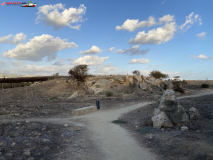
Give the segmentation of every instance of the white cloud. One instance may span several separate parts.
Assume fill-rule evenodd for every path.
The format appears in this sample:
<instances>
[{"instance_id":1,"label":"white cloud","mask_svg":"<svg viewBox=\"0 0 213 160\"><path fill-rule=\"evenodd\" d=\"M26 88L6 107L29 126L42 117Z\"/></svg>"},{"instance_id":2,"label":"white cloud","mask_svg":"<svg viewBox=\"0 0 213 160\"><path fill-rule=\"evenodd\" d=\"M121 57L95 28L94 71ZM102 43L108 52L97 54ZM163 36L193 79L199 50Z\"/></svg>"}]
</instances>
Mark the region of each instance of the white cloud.
<instances>
[{"instance_id":1,"label":"white cloud","mask_svg":"<svg viewBox=\"0 0 213 160\"><path fill-rule=\"evenodd\" d=\"M164 0L161 4L163 5L165 2Z\"/></svg>"},{"instance_id":2,"label":"white cloud","mask_svg":"<svg viewBox=\"0 0 213 160\"><path fill-rule=\"evenodd\" d=\"M200 18L201 16L197 14L195 14L195 16L193 11L189 16L186 16L186 19L184 24L180 25L180 27L179 28L184 31L185 31L191 27L195 22L198 22L200 26L201 24L202 26L202 19Z\"/></svg>"},{"instance_id":3,"label":"white cloud","mask_svg":"<svg viewBox=\"0 0 213 160\"><path fill-rule=\"evenodd\" d=\"M149 63L150 60L146 59L133 59L127 64L144 64Z\"/></svg>"},{"instance_id":4,"label":"white cloud","mask_svg":"<svg viewBox=\"0 0 213 160\"><path fill-rule=\"evenodd\" d=\"M201 39L205 39L206 37L206 32L203 32L196 35L196 36Z\"/></svg>"},{"instance_id":5,"label":"white cloud","mask_svg":"<svg viewBox=\"0 0 213 160\"><path fill-rule=\"evenodd\" d=\"M97 54L103 51L98 47L94 45L88 50L84 51L82 51L82 50L78 53L84 55L93 54Z\"/></svg>"},{"instance_id":6,"label":"white cloud","mask_svg":"<svg viewBox=\"0 0 213 160\"><path fill-rule=\"evenodd\" d=\"M165 26L150 30L146 34L145 31L139 32L138 33L135 38L132 39L127 43L132 44L161 44L162 42L166 42L171 40L173 37L176 31L176 23L174 22L169 22L171 23L167 23Z\"/></svg>"},{"instance_id":7,"label":"white cloud","mask_svg":"<svg viewBox=\"0 0 213 160\"><path fill-rule=\"evenodd\" d=\"M54 38L53 36L45 34L44 34L40 36L35 36L35 37L25 44L18 44L15 49L11 50L6 51L8 52L3 52L3 57L11 58L19 60L39 61L43 60L42 59L42 58L47 57L47 61L51 61L55 59L57 56L57 52L68 48L79 47L73 42L66 42L65 38L64 40L63 40L58 37Z\"/></svg>"},{"instance_id":8,"label":"white cloud","mask_svg":"<svg viewBox=\"0 0 213 160\"><path fill-rule=\"evenodd\" d=\"M19 68L16 68L9 70L9 73L12 74L29 75L34 75L45 76L49 76L54 74L58 72L61 74L59 75L68 75L68 71L73 67L69 65L57 66L43 66L31 65L27 65Z\"/></svg>"},{"instance_id":9,"label":"white cloud","mask_svg":"<svg viewBox=\"0 0 213 160\"><path fill-rule=\"evenodd\" d=\"M76 65L84 64L92 66L99 65L106 61L108 58L109 57L100 57L100 58L97 56L92 55L94 56L88 56L90 55L82 57L81 57L76 60L75 59L72 63L71 61L71 64Z\"/></svg>"},{"instance_id":10,"label":"white cloud","mask_svg":"<svg viewBox=\"0 0 213 160\"><path fill-rule=\"evenodd\" d=\"M207 57L206 55L200 54L201 55L197 56L190 55L191 58L196 58L205 60L209 59L213 59L213 55L212 57Z\"/></svg>"},{"instance_id":11,"label":"white cloud","mask_svg":"<svg viewBox=\"0 0 213 160\"><path fill-rule=\"evenodd\" d=\"M152 16L149 17L148 20L142 21L140 23L138 19L128 19L123 23L124 24L120 26L116 26L116 30L127 30L131 32L137 30L135 29L146 27L150 27L155 25L159 25L163 23L163 22L167 23L168 22L174 21L174 17L175 16L167 14L169 15L162 16L164 17L159 18L159 22L156 22L155 18Z\"/></svg>"},{"instance_id":12,"label":"white cloud","mask_svg":"<svg viewBox=\"0 0 213 160\"><path fill-rule=\"evenodd\" d=\"M117 50L117 53L123 54L132 53L129 55L142 55L147 53L148 51L149 53L149 49L143 50L139 50L139 46L141 45L135 45L133 46L131 47L133 48L127 48L126 50L122 50L122 49Z\"/></svg>"},{"instance_id":13,"label":"white cloud","mask_svg":"<svg viewBox=\"0 0 213 160\"><path fill-rule=\"evenodd\" d=\"M0 66L4 66L5 64L5 62L1 60L0 61Z\"/></svg>"},{"instance_id":14,"label":"white cloud","mask_svg":"<svg viewBox=\"0 0 213 160\"><path fill-rule=\"evenodd\" d=\"M11 61L10 64L11 62L12 66L18 67L19 66L23 66L25 62L23 61Z\"/></svg>"},{"instance_id":15,"label":"white cloud","mask_svg":"<svg viewBox=\"0 0 213 160\"><path fill-rule=\"evenodd\" d=\"M95 73L100 74L109 74L113 72L111 71L115 71L119 69L118 68L113 66L111 65L113 64L101 64L103 65L96 66L95 69Z\"/></svg>"},{"instance_id":16,"label":"white cloud","mask_svg":"<svg viewBox=\"0 0 213 160\"><path fill-rule=\"evenodd\" d=\"M1 37L0 38L0 43L6 43L15 44L22 43L24 39L25 41L26 39L26 35L23 34L25 33L19 33L14 36L13 35L11 34L7 36ZM13 36L13 38L14 39L10 40L12 37Z\"/></svg>"},{"instance_id":17,"label":"white cloud","mask_svg":"<svg viewBox=\"0 0 213 160\"><path fill-rule=\"evenodd\" d=\"M108 50L111 52L116 48L114 47L112 47Z\"/></svg>"},{"instance_id":18,"label":"white cloud","mask_svg":"<svg viewBox=\"0 0 213 160\"><path fill-rule=\"evenodd\" d=\"M71 28L79 30L81 25L82 24L77 24L78 23L83 21L82 16L83 15L84 15L86 11L86 8L82 3L79 8L75 8L71 7L72 8L66 9L60 2L59 4L51 5L44 5L38 8L39 11L37 12L38 16L36 20L37 23L39 23L39 20L43 21L46 25L47 26L53 26L55 30L56 29L62 28L66 26L67 26ZM75 24L77 25L73 25L75 26L72 25ZM63 12L58 12L61 11Z\"/></svg>"},{"instance_id":19,"label":"white cloud","mask_svg":"<svg viewBox=\"0 0 213 160\"><path fill-rule=\"evenodd\" d=\"M52 65L61 66L64 64L64 60L60 59L57 60L57 61L52 64Z\"/></svg>"}]
</instances>

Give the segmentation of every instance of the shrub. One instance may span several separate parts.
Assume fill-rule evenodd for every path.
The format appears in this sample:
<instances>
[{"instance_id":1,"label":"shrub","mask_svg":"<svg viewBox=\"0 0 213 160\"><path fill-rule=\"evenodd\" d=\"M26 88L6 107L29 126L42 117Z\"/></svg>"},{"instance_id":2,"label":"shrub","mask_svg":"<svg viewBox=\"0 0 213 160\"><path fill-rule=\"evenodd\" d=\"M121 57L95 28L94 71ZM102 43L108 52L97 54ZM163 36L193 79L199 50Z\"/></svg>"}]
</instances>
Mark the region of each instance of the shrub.
<instances>
[{"instance_id":1,"label":"shrub","mask_svg":"<svg viewBox=\"0 0 213 160\"><path fill-rule=\"evenodd\" d=\"M107 91L106 94L107 97L110 97L114 95L115 94L111 91Z\"/></svg>"},{"instance_id":2,"label":"shrub","mask_svg":"<svg viewBox=\"0 0 213 160\"><path fill-rule=\"evenodd\" d=\"M204 83L200 86L203 88L209 88L209 84Z\"/></svg>"},{"instance_id":3,"label":"shrub","mask_svg":"<svg viewBox=\"0 0 213 160\"><path fill-rule=\"evenodd\" d=\"M170 77L166 74L164 74L160 71L156 70L152 71L151 71L149 75L149 76L153 77L157 79L165 78L169 78Z\"/></svg>"},{"instance_id":4,"label":"shrub","mask_svg":"<svg viewBox=\"0 0 213 160\"><path fill-rule=\"evenodd\" d=\"M133 75L140 75L140 71L139 70L136 70L132 71Z\"/></svg>"},{"instance_id":5,"label":"shrub","mask_svg":"<svg viewBox=\"0 0 213 160\"><path fill-rule=\"evenodd\" d=\"M68 73L69 75L73 77L79 81L84 82L86 77L88 76L88 70L89 70L87 65L80 65L76 66L71 69L70 70Z\"/></svg>"},{"instance_id":6,"label":"shrub","mask_svg":"<svg viewBox=\"0 0 213 160\"><path fill-rule=\"evenodd\" d=\"M112 121L112 123L119 124L124 124L128 123L128 122L121 120L116 120Z\"/></svg>"}]
</instances>

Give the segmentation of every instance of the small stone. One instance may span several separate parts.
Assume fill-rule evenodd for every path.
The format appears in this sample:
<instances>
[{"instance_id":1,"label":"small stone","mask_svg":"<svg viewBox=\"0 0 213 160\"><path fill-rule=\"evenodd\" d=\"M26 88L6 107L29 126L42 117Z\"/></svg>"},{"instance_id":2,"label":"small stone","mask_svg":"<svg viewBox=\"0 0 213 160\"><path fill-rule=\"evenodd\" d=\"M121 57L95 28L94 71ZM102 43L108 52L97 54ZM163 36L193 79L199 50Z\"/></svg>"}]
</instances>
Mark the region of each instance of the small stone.
<instances>
[{"instance_id":1,"label":"small stone","mask_svg":"<svg viewBox=\"0 0 213 160\"><path fill-rule=\"evenodd\" d=\"M20 125L20 123L17 123L17 125Z\"/></svg>"},{"instance_id":2,"label":"small stone","mask_svg":"<svg viewBox=\"0 0 213 160\"><path fill-rule=\"evenodd\" d=\"M163 131L164 131L164 128L160 129Z\"/></svg>"},{"instance_id":3,"label":"small stone","mask_svg":"<svg viewBox=\"0 0 213 160\"><path fill-rule=\"evenodd\" d=\"M68 127L68 124L67 123L63 126Z\"/></svg>"},{"instance_id":4,"label":"small stone","mask_svg":"<svg viewBox=\"0 0 213 160\"><path fill-rule=\"evenodd\" d=\"M181 131L185 131L189 129L188 128L187 126L182 126L181 129Z\"/></svg>"},{"instance_id":5,"label":"small stone","mask_svg":"<svg viewBox=\"0 0 213 160\"><path fill-rule=\"evenodd\" d=\"M28 120L26 120L26 123L30 123L30 121Z\"/></svg>"},{"instance_id":6,"label":"small stone","mask_svg":"<svg viewBox=\"0 0 213 160\"><path fill-rule=\"evenodd\" d=\"M46 143L46 142L50 142L50 139L43 139L43 142Z\"/></svg>"},{"instance_id":7,"label":"small stone","mask_svg":"<svg viewBox=\"0 0 213 160\"><path fill-rule=\"evenodd\" d=\"M26 160L34 160L34 157L30 157Z\"/></svg>"},{"instance_id":8,"label":"small stone","mask_svg":"<svg viewBox=\"0 0 213 160\"><path fill-rule=\"evenodd\" d=\"M5 143L1 142L0 142L0 147Z\"/></svg>"},{"instance_id":9,"label":"small stone","mask_svg":"<svg viewBox=\"0 0 213 160\"><path fill-rule=\"evenodd\" d=\"M15 129L19 129L19 127L15 127Z\"/></svg>"},{"instance_id":10,"label":"small stone","mask_svg":"<svg viewBox=\"0 0 213 160\"><path fill-rule=\"evenodd\" d=\"M23 154L23 155L28 156L30 156L30 151L25 151Z\"/></svg>"},{"instance_id":11,"label":"small stone","mask_svg":"<svg viewBox=\"0 0 213 160\"><path fill-rule=\"evenodd\" d=\"M12 143L11 146L15 146L16 144L17 143Z\"/></svg>"},{"instance_id":12,"label":"small stone","mask_svg":"<svg viewBox=\"0 0 213 160\"><path fill-rule=\"evenodd\" d=\"M200 133L200 130L195 131L198 133Z\"/></svg>"},{"instance_id":13,"label":"small stone","mask_svg":"<svg viewBox=\"0 0 213 160\"><path fill-rule=\"evenodd\" d=\"M42 128L42 131L46 130L46 128Z\"/></svg>"},{"instance_id":14,"label":"small stone","mask_svg":"<svg viewBox=\"0 0 213 160\"><path fill-rule=\"evenodd\" d=\"M0 155L2 155L2 152L0 152Z\"/></svg>"},{"instance_id":15,"label":"small stone","mask_svg":"<svg viewBox=\"0 0 213 160\"><path fill-rule=\"evenodd\" d=\"M47 146L43 148L46 150L48 150L50 148Z\"/></svg>"},{"instance_id":16,"label":"small stone","mask_svg":"<svg viewBox=\"0 0 213 160\"><path fill-rule=\"evenodd\" d=\"M14 155L11 153L5 154L9 157L12 157Z\"/></svg>"}]
</instances>

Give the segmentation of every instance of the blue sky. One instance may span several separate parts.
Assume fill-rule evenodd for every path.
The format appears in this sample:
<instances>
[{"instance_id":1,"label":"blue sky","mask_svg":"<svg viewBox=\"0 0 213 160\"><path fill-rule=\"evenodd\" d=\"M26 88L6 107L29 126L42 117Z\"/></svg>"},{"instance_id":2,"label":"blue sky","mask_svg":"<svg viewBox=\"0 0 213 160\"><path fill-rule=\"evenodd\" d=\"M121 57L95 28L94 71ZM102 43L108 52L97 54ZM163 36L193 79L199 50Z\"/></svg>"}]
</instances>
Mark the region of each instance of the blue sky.
<instances>
[{"instance_id":1,"label":"blue sky","mask_svg":"<svg viewBox=\"0 0 213 160\"><path fill-rule=\"evenodd\" d=\"M74 0L70 1L44 0L31 1L39 5L35 7L20 7L20 5L0 5L1 20L0 33L0 73L27 75L51 75L57 72L65 76L74 65L87 64L90 68L90 73L97 74L130 74L134 70L140 70L143 75L148 75L151 70L159 70L169 75L171 78L178 75L185 79L213 79L213 61L212 44L213 40L212 31L213 21L211 20L213 1L209 0L178 0L174 1L168 0L130 0L117 1L109 0L105 1L93 0Z\"/></svg>"}]
</instances>

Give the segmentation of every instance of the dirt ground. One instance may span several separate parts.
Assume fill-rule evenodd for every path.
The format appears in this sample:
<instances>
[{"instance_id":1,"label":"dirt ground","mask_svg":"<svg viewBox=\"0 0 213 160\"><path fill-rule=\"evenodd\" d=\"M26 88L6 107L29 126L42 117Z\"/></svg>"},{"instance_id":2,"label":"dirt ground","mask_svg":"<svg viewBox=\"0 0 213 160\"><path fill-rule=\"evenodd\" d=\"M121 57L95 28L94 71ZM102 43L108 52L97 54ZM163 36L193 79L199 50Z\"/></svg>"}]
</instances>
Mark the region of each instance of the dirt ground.
<instances>
[{"instance_id":1,"label":"dirt ground","mask_svg":"<svg viewBox=\"0 0 213 160\"><path fill-rule=\"evenodd\" d=\"M106 110L117 109L126 106L149 101L154 102L162 96L164 91L160 88L153 86L151 91L143 91L138 88L135 88L116 83L112 83L105 91L109 90L114 92L113 97L108 97L104 94L95 95L85 89L82 85L78 86L74 86L67 82L68 79L64 78L60 78L44 82L31 86L4 89L0 91L0 160L14 159L27 160L50 160L59 159L88 160L97 158L97 149L88 135L87 127L85 127L85 122L72 120L66 120L66 118L72 118L71 112L73 109L96 105L96 99L100 100L101 109ZM138 138L144 142L149 148L153 141L157 149L164 144L162 137L167 135L168 130L159 131L149 127L149 123L148 116L151 112L153 108L151 106L146 108L146 110L142 109L138 111L132 112L126 117L128 122L127 129L133 131L137 135L147 138ZM192 137L197 136L201 139L198 135L202 137L204 132L198 124L198 129L189 132ZM67 99L77 90L84 91L85 95L72 99ZM181 136L185 138L188 134L180 132L178 129L174 129L174 135L170 130L171 136L176 135L177 139ZM166 146L159 151L160 155L168 149ZM203 152L198 152L199 156L206 156ZM207 144L200 140L198 144ZM191 94L197 91L191 91L186 94ZM177 97L183 95L176 93ZM168 153L168 157L173 155ZM185 155L180 154L184 158ZM173 146L173 142L170 146L169 147ZM157 133L155 135L149 135Z\"/></svg>"},{"instance_id":2,"label":"dirt ground","mask_svg":"<svg viewBox=\"0 0 213 160\"><path fill-rule=\"evenodd\" d=\"M181 131L179 127L169 128L156 129L152 127L151 116L156 105L157 104L151 104L143 108L139 109L133 111L123 115L120 119L129 123L121 124L121 126L127 129L131 134L140 144L144 146L144 144L155 154L159 155L159 159L164 160L209 160L213 160L213 100L213 95L208 95L200 97L183 99L178 100L181 105L188 110L191 106L197 108L201 116L200 119L188 126L190 130L186 131Z\"/></svg>"}]
</instances>

